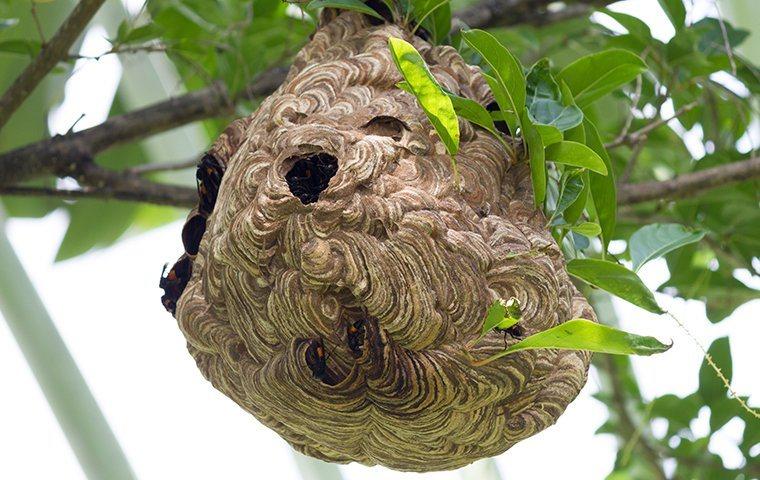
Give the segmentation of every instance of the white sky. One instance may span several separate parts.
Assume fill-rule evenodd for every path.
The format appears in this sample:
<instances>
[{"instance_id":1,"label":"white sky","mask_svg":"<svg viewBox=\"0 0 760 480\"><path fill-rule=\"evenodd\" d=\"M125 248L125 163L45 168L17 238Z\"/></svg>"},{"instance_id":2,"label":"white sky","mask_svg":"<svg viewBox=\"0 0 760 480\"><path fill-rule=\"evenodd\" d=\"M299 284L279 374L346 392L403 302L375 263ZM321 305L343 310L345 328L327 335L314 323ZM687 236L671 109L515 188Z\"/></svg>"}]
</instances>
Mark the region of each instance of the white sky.
<instances>
[{"instance_id":1,"label":"white sky","mask_svg":"<svg viewBox=\"0 0 760 480\"><path fill-rule=\"evenodd\" d=\"M172 317L160 305L157 283L162 264L175 259L181 250L180 221L124 241L114 247L53 265L54 254L68 224L65 214L58 211L41 220L11 220L7 233L140 479L269 478L300 479L287 444L210 386L198 372ZM0 321L0 374L4 382L0 404L0 479L80 479L84 476L6 324ZM514 447L496 460L505 478L603 478L613 467L615 444L611 436L592 434L606 419L606 409L590 396L598 387L594 371L587 386L554 427ZM668 317L651 315L622 301L616 303L625 330L675 340L674 348L662 355L633 359L646 398L669 393L688 394L696 389L701 352ZM661 304L685 321L694 335L706 346L713 339L729 333L734 360L734 389L743 395L753 394L751 404L760 403L760 379L755 370L760 361L756 344L760 331L757 319L758 300L740 308L731 318L715 326L708 322L701 303L676 301L658 295ZM96 124L107 116L99 99L112 95L122 66L102 61L77 64L77 73L66 88L66 104L50 119L53 132L66 131L84 110L86 116L77 125L77 129ZM459 479L457 472L417 475L352 465L340 467L346 479ZM642 17L660 39L673 34L655 0L630 2L618 9ZM737 443L743 427L736 420L723 429L711 448L722 455L728 467L739 466ZM656 261L641 270L645 282L653 288L668 277L663 261ZM90 33L82 48L92 55L102 49L103 30ZM694 427L704 431L707 419L704 414ZM699 17L711 2L697 3Z\"/></svg>"}]
</instances>

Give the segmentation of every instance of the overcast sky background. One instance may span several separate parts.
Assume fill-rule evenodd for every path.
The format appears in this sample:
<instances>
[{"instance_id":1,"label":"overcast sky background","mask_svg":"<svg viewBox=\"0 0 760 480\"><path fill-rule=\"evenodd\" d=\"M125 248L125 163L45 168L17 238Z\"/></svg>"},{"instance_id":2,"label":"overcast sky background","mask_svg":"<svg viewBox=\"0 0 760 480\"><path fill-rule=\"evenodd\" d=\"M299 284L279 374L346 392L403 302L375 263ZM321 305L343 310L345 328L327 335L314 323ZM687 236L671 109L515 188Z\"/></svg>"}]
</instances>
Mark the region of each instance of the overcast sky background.
<instances>
[{"instance_id":1,"label":"overcast sky background","mask_svg":"<svg viewBox=\"0 0 760 480\"><path fill-rule=\"evenodd\" d=\"M157 283L162 264L173 261L182 249L180 238L181 221L123 241L113 247L55 264L53 258L68 223L65 213L56 212L40 220L15 219L6 223L10 239L140 479L270 478L300 479L289 445L207 384L196 368L173 318L160 305ZM0 403L0 479L84 479L79 466L6 324L0 321L0 374L3 381ZM615 445L612 436L592 433L606 420L606 409L590 395L598 390L598 379L593 369L587 386L554 427L521 443L495 460L505 478L602 478L613 468ZM669 392L684 396L696 390L701 352L669 318L649 314L620 300L615 303L625 330L675 341L673 349L661 355L633 359L644 394L649 399ZM658 294L661 304L687 323L690 330L705 347L715 338L729 334L734 360L734 389L742 395L752 394L751 405L760 405L760 378L757 374L760 302L747 303L721 324L712 325L705 317L702 303L677 301ZM110 56L99 61L80 64L67 86L64 106L51 117L51 131L65 131L82 112L86 114L77 129L99 124L106 116L103 99L112 97L122 71L118 58ZM674 33L655 0L626 1L614 9L637 15L650 25L656 37L666 40ZM407 474L352 464L340 468L348 480L413 479L455 479L459 473ZM727 467L737 467L741 457L736 446L744 426L736 418L722 429L710 448L721 454ZM668 278L664 262L654 261L640 272L652 289ZM107 48L101 28L94 26L83 43L83 54L96 54ZM690 18L698 19L713 8L711 0L696 2ZM707 433L707 415L704 411L694 427Z\"/></svg>"}]
</instances>

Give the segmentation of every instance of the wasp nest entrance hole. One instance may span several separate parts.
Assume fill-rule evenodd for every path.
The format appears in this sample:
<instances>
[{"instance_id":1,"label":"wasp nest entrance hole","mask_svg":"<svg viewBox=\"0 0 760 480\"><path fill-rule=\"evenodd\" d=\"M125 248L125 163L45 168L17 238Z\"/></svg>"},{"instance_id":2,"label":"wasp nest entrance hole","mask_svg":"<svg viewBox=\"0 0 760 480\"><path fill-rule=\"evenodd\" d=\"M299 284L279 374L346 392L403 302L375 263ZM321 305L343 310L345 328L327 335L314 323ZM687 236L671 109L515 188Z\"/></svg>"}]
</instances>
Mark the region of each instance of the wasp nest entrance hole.
<instances>
[{"instance_id":1,"label":"wasp nest entrance hole","mask_svg":"<svg viewBox=\"0 0 760 480\"><path fill-rule=\"evenodd\" d=\"M334 156L324 153L316 153L303 156L292 157L288 160L295 160L295 162L285 176L290 192L301 201L304 205L316 202L319 198L320 193L326 189L330 180L335 174L338 168L337 160Z\"/></svg>"}]
</instances>

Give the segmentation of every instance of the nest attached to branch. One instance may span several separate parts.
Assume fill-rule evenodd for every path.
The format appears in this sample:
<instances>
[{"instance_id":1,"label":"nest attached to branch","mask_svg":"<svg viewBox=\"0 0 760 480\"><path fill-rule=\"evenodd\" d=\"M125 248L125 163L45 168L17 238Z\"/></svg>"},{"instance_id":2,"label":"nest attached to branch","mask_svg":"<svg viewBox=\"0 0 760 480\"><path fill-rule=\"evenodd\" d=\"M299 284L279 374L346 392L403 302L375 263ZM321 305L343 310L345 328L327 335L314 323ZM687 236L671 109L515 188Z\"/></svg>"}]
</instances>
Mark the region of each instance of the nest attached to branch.
<instances>
[{"instance_id":1,"label":"nest attached to branch","mask_svg":"<svg viewBox=\"0 0 760 480\"><path fill-rule=\"evenodd\" d=\"M527 350L476 368L471 363L504 349L505 336L494 331L468 350L467 344L479 336L485 311L495 298L518 298L523 312L522 329L506 336L507 344L575 317L595 318L591 308L568 279L560 250L545 227L546 219L533 205L528 165L514 161L492 135L461 120L461 147L457 158L464 191L453 185L449 156L414 98L395 86L401 80L387 46L389 35L412 41L444 88L487 105L493 98L478 68L467 65L451 46L432 46L394 24L372 25L365 15L329 12L308 45L300 52L284 84L249 117L233 122L206 156L198 171L200 200L183 233L186 253L163 281L165 306L173 311L200 370L213 385L303 453L332 462L355 462L412 471L452 469L501 452L553 424L585 383L590 353L564 350Z\"/></svg>"}]
</instances>

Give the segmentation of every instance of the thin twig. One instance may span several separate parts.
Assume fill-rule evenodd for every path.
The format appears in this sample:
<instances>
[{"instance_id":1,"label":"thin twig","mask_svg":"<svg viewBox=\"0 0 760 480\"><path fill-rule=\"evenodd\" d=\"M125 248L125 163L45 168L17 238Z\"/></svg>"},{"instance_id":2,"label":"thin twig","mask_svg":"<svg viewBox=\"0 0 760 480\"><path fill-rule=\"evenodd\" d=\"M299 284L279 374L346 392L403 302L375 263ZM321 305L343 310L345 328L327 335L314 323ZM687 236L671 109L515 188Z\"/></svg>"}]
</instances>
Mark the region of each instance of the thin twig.
<instances>
[{"instance_id":1,"label":"thin twig","mask_svg":"<svg viewBox=\"0 0 760 480\"><path fill-rule=\"evenodd\" d=\"M641 137L641 141L636 142L633 147L633 149L626 165L618 180L618 184L623 184L627 183L631 176L639 158L641 153L644 149L646 140L646 136Z\"/></svg>"},{"instance_id":2,"label":"thin twig","mask_svg":"<svg viewBox=\"0 0 760 480\"><path fill-rule=\"evenodd\" d=\"M26 99L43 79L61 60L65 59L71 47L101 6L105 0L81 0L48 43L44 44L40 52L10 86L0 99L0 130L7 122L11 116Z\"/></svg>"},{"instance_id":3,"label":"thin twig","mask_svg":"<svg viewBox=\"0 0 760 480\"><path fill-rule=\"evenodd\" d=\"M37 8L35 0L30 0L31 6L31 15L36 27L40 41L42 46L46 45L47 42L38 16Z\"/></svg>"},{"instance_id":4,"label":"thin twig","mask_svg":"<svg viewBox=\"0 0 760 480\"><path fill-rule=\"evenodd\" d=\"M732 398L746 411L756 418L760 420L760 412L748 406L748 405L733 389L730 384L730 382L725 376L720 368L715 362L713 358L706 349L683 323L675 316L671 312L666 312L690 338L693 342L702 352L707 363L722 383Z\"/></svg>"},{"instance_id":5,"label":"thin twig","mask_svg":"<svg viewBox=\"0 0 760 480\"><path fill-rule=\"evenodd\" d=\"M733 54L733 50L731 46L730 41L728 37L727 29L718 2L714 0L714 5L716 9L722 37L724 43L724 47L730 63L732 73L735 77L737 75L737 71L736 62Z\"/></svg>"},{"instance_id":6,"label":"thin twig","mask_svg":"<svg viewBox=\"0 0 760 480\"><path fill-rule=\"evenodd\" d=\"M619 136L611 142L605 144L605 148L610 149L618 147L625 144L632 144L638 142L641 138L645 137L654 130L666 124L698 106L699 102L695 101L683 106L674 112L674 114L666 118L659 117L654 121L648 124L636 131Z\"/></svg>"},{"instance_id":7,"label":"thin twig","mask_svg":"<svg viewBox=\"0 0 760 480\"><path fill-rule=\"evenodd\" d=\"M151 173L166 171L173 171L196 167L198 165L199 159L197 158L193 158L188 160L180 162L150 163L136 166L128 170L129 173L140 175Z\"/></svg>"}]
</instances>

